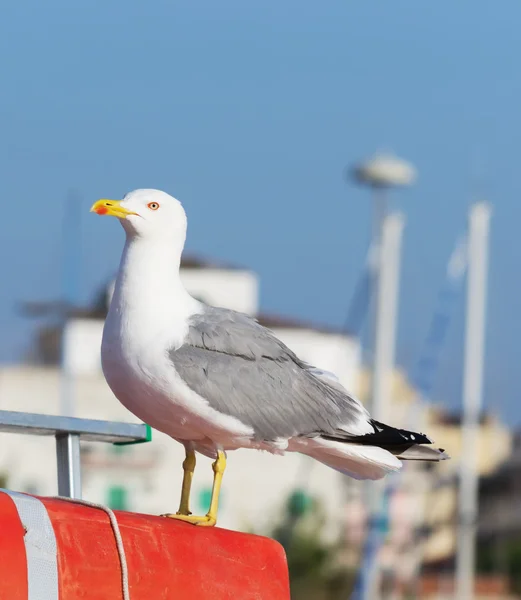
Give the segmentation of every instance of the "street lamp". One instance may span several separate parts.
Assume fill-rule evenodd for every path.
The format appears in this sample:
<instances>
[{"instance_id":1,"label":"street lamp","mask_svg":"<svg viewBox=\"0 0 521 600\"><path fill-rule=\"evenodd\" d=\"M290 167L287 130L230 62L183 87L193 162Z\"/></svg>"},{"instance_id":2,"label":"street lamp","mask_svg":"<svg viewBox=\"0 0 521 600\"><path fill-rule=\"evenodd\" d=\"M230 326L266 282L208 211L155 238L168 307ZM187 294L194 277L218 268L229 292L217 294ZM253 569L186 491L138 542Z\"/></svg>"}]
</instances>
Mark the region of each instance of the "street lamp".
<instances>
[{"instance_id":1,"label":"street lamp","mask_svg":"<svg viewBox=\"0 0 521 600\"><path fill-rule=\"evenodd\" d=\"M371 158L357 164L350 170L349 175L352 180L359 185L368 187L372 190L373 206L372 233L372 245L374 252L378 249L383 219L387 213L387 191L393 188L411 186L417 178L416 171L412 164L391 154L377 154ZM377 270L373 268L373 272Z\"/></svg>"},{"instance_id":2,"label":"street lamp","mask_svg":"<svg viewBox=\"0 0 521 600\"><path fill-rule=\"evenodd\" d=\"M373 211L371 245L369 259L369 265L371 276L371 296L375 298L370 325L372 360L372 381L369 408L374 418L380 420L383 406L381 384L385 378L384 370L393 368L394 356L394 333L396 318L395 306L397 298L399 270L401 231L403 220L400 215L392 215L388 220L387 192L393 188L411 186L416 179L416 171L411 163L390 154L379 154L354 166L350 171L350 176L356 183L370 188L372 192L372 201ZM386 228L389 234L389 248L381 248ZM387 359L381 353L387 354Z\"/></svg>"},{"instance_id":3,"label":"street lamp","mask_svg":"<svg viewBox=\"0 0 521 600\"><path fill-rule=\"evenodd\" d=\"M406 161L390 154L378 154L366 161L358 164L352 170L352 175L356 182L370 186L374 188L385 188L411 185L416 180L416 172L413 166Z\"/></svg>"},{"instance_id":4,"label":"street lamp","mask_svg":"<svg viewBox=\"0 0 521 600\"><path fill-rule=\"evenodd\" d=\"M368 407L372 417L378 421L386 421L385 410L391 400L390 395L395 358L395 349L401 245L401 241L404 222L403 214L397 213L388 214L387 193L390 188L410 186L416 179L415 169L410 163L391 155L380 154L355 166L350 173L355 182L371 188L373 210L371 247L369 257L369 264L371 284L371 297L375 298L370 324L372 343L372 369L371 388ZM376 557L378 549L378 518L380 514L383 497L383 484L371 481L367 489L369 517L369 528L363 562L363 571L358 588L358 597L364 600L372 600L378 597L378 583Z\"/></svg>"}]
</instances>

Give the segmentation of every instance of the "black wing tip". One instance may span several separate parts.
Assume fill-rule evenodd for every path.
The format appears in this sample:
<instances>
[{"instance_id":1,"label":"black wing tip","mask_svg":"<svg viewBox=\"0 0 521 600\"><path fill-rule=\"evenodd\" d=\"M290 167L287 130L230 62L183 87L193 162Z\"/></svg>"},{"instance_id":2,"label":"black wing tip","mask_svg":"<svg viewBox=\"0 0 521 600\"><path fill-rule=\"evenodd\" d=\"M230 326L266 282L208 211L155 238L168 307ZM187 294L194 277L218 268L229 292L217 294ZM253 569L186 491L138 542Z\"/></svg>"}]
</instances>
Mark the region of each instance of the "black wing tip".
<instances>
[{"instance_id":1,"label":"black wing tip","mask_svg":"<svg viewBox=\"0 0 521 600\"><path fill-rule=\"evenodd\" d=\"M401 444L405 443L416 444L431 444L434 442L429 437L422 433L409 431L410 430L400 429L384 424L371 418L370 424L375 428L375 434L368 434L368 436L378 436L387 438L387 443L394 444Z\"/></svg>"},{"instance_id":2,"label":"black wing tip","mask_svg":"<svg viewBox=\"0 0 521 600\"><path fill-rule=\"evenodd\" d=\"M328 440L348 442L363 445L372 445L391 450L395 450L400 447L407 448L416 445L432 445L434 441L424 434L396 428L372 419L369 421L375 432L356 436L340 432L336 435L331 433L319 432L318 435L323 438Z\"/></svg>"}]
</instances>

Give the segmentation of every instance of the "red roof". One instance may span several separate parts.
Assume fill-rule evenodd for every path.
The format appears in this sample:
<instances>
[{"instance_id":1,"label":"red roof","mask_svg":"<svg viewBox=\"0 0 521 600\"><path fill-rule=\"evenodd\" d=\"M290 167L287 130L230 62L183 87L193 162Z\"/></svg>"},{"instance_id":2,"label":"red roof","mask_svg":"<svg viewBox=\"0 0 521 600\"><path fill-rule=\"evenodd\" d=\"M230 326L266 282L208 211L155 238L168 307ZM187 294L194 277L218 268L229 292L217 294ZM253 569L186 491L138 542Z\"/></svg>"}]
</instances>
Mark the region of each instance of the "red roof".
<instances>
[{"instance_id":1,"label":"red roof","mask_svg":"<svg viewBox=\"0 0 521 600\"><path fill-rule=\"evenodd\" d=\"M279 315L272 314L260 313L257 317L258 322L262 325L268 328L304 329L316 331L329 334L344 335L349 335L349 332L341 328L328 325L314 323L307 321Z\"/></svg>"},{"instance_id":2,"label":"red roof","mask_svg":"<svg viewBox=\"0 0 521 600\"><path fill-rule=\"evenodd\" d=\"M181 268L190 269L213 269L236 270L247 270L246 268L223 261L204 258L200 256L191 254L183 254L181 261Z\"/></svg>"}]
</instances>

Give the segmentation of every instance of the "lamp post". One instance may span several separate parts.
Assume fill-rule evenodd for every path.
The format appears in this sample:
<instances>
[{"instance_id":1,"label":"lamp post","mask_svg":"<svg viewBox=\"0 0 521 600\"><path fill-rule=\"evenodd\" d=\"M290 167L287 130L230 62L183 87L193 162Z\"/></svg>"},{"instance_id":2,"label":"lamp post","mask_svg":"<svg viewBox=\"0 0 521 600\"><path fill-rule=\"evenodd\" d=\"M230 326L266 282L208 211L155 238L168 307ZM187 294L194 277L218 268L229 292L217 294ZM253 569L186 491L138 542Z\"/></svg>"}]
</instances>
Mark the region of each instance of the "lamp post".
<instances>
[{"instance_id":1,"label":"lamp post","mask_svg":"<svg viewBox=\"0 0 521 600\"><path fill-rule=\"evenodd\" d=\"M393 368L395 335L385 335L385 331L394 332L396 319L396 304L398 289L401 231L400 221L404 218L397 214L391 216L388 221L388 191L393 188L409 186L416 180L415 168L408 162L389 154L380 154L355 166L350 173L356 183L370 188L372 195L372 228L370 257L371 281L371 296L375 298L370 325L372 364L372 380L369 409L375 419L380 420L384 408L382 394L377 392L384 374L382 369ZM386 347L392 346L391 357L391 364L379 365L382 352L382 341ZM383 248L383 243L387 243L388 248Z\"/></svg>"},{"instance_id":2,"label":"lamp post","mask_svg":"<svg viewBox=\"0 0 521 600\"><path fill-rule=\"evenodd\" d=\"M373 418L380 421L386 421L385 411L390 401L390 391L395 358L396 325L397 321L401 241L404 223L404 216L397 212L389 214L387 198L387 192L392 188L410 186L417 176L414 168L410 163L391 155L378 155L355 166L351 173L356 183L369 187L372 192L373 215L370 264L371 274L371 296L375 298L370 325L372 368L372 377L368 408ZM379 529L378 517L380 513L384 490L381 483L370 482L367 487L367 495L369 516L368 531L358 589L358 597L364 600L373 600L378 598L378 573L375 559L378 547Z\"/></svg>"}]
</instances>

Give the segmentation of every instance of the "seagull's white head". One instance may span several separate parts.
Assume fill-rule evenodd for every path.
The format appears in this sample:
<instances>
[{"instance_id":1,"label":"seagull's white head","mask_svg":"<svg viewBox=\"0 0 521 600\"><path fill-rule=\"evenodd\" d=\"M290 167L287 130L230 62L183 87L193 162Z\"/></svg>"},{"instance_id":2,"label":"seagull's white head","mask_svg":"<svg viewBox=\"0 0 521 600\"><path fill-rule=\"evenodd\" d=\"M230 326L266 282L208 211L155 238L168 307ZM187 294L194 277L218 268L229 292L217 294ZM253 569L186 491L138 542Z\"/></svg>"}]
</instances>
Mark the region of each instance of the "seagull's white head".
<instances>
[{"instance_id":1,"label":"seagull's white head","mask_svg":"<svg viewBox=\"0 0 521 600\"><path fill-rule=\"evenodd\" d=\"M129 193L121 201L104 199L99 200L91 207L91 211L101 215L114 216L118 218L126 232L128 237L134 237L176 241L184 243L187 223L186 214L181 204L177 199L162 191L151 189L139 189Z\"/></svg>"}]
</instances>

